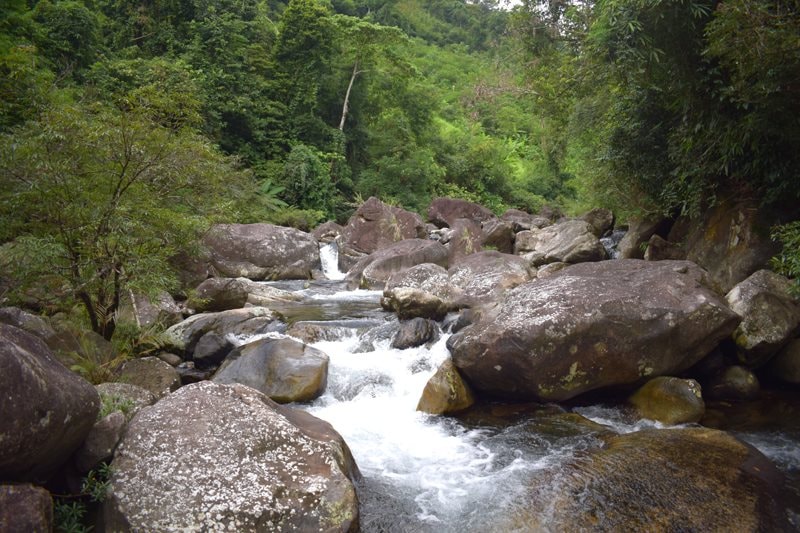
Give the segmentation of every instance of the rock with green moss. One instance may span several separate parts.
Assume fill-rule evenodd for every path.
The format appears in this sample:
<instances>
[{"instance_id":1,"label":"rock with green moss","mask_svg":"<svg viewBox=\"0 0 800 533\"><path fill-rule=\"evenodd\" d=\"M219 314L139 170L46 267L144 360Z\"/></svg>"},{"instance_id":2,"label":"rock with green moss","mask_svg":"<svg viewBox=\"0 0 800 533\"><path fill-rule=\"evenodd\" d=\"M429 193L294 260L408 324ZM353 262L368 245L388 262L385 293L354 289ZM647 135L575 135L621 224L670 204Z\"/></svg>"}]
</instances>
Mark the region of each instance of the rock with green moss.
<instances>
[{"instance_id":1,"label":"rock with green moss","mask_svg":"<svg viewBox=\"0 0 800 533\"><path fill-rule=\"evenodd\" d=\"M710 378L706 386L707 396L709 399L720 400L751 400L757 398L760 392L760 384L756 375L750 370L739 365L735 365L725 368Z\"/></svg>"},{"instance_id":2,"label":"rock with green moss","mask_svg":"<svg viewBox=\"0 0 800 533\"><path fill-rule=\"evenodd\" d=\"M475 400L471 388L462 378L450 359L446 359L440 366L436 373L430 378L423 391L422 395L416 410L431 414L449 414L462 411L474 404Z\"/></svg>"},{"instance_id":3,"label":"rock with green moss","mask_svg":"<svg viewBox=\"0 0 800 533\"><path fill-rule=\"evenodd\" d=\"M634 406L642 417L658 421L670 425L699 422L705 413L705 406L702 396L701 387L696 380L662 376L649 381L639 389L629 398L629 402Z\"/></svg>"}]
</instances>

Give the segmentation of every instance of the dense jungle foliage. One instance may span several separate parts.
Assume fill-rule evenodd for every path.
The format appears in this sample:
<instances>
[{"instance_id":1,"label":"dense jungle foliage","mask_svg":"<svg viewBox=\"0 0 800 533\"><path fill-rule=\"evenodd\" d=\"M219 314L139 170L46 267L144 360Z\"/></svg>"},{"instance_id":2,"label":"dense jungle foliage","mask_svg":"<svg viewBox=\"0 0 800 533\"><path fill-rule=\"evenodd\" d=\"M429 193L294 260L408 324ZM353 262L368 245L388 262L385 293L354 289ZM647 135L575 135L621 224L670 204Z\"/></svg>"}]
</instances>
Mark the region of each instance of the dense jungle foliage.
<instances>
[{"instance_id":1,"label":"dense jungle foliage","mask_svg":"<svg viewBox=\"0 0 800 533\"><path fill-rule=\"evenodd\" d=\"M455 196L479 202L499 212L510 207L534 211L549 203L573 212L601 204L620 213L698 213L721 195L745 196L791 214L800 194L800 2L755 0L524 0L511 8L492 0L234 0L6 0L0 7L0 232L5 264L24 280L68 285L70 294L87 308L93 329L110 338L121 288L149 289L169 287L173 279L167 260L185 248L192 236L214 221L267 221L307 228L328 217L344 221L360 199L373 195L413 210L423 210L434 196ZM776 234L787 242L797 237L796 225Z\"/></svg>"}]
</instances>

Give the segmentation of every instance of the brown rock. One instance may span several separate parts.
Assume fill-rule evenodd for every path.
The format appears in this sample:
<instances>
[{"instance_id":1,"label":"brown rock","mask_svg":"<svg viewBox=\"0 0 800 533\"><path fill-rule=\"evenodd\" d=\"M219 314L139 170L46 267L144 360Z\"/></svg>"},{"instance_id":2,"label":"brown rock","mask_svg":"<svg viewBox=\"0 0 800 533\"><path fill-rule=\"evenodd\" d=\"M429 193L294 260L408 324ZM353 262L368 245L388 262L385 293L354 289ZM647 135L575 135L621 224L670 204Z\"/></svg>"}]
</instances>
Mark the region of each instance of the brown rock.
<instances>
[{"instance_id":1,"label":"brown rock","mask_svg":"<svg viewBox=\"0 0 800 533\"><path fill-rule=\"evenodd\" d=\"M370 254L402 240L427 237L424 222L419 215L399 208L387 205L373 196L366 200L351 217L343 231L341 250L353 250L361 254Z\"/></svg>"},{"instance_id":2,"label":"brown rock","mask_svg":"<svg viewBox=\"0 0 800 533\"><path fill-rule=\"evenodd\" d=\"M436 320L442 320L450 309L449 305L438 297L419 289L401 287L385 291L381 303L384 309L395 312L401 320L421 317Z\"/></svg>"},{"instance_id":3,"label":"brown rock","mask_svg":"<svg viewBox=\"0 0 800 533\"><path fill-rule=\"evenodd\" d=\"M644 253L644 259L652 261L665 260L680 260L685 259L686 254L682 247L676 244L668 242L658 235L654 235L649 238L646 251Z\"/></svg>"},{"instance_id":4,"label":"brown rock","mask_svg":"<svg viewBox=\"0 0 800 533\"><path fill-rule=\"evenodd\" d=\"M542 228L551 224L551 222L548 218L536 215L532 215L523 211L514 209L508 209L500 218L504 221L510 223L514 232L516 233L527 230Z\"/></svg>"},{"instance_id":5,"label":"brown rock","mask_svg":"<svg viewBox=\"0 0 800 533\"><path fill-rule=\"evenodd\" d=\"M705 406L702 396L700 385L694 380L662 376L649 381L639 389L629 398L629 402L634 406L642 417L672 425L699 422L705 413Z\"/></svg>"},{"instance_id":6,"label":"brown rock","mask_svg":"<svg viewBox=\"0 0 800 533\"><path fill-rule=\"evenodd\" d=\"M74 455L73 461L78 472L84 474L97 467L102 462L110 461L127 424L126 415L119 411L114 411L95 423L81 446Z\"/></svg>"},{"instance_id":7,"label":"brown rock","mask_svg":"<svg viewBox=\"0 0 800 533\"><path fill-rule=\"evenodd\" d=\"M431 263L446 267L448 255L447 249L441 244L434 241L419 239L411 239L398 242L369 255L359 261L348 273L346 279L351 288L362 288L383 289L387 280L393 275L423 263Z\"/></svg>"},{"instance_id":8,"label":"brown rock","mask_svg":"<svg viewBox=\"0 0 800 533\"><path fill-rule=\"evenodd\" d=\"M629 222L627 232L619 243L617 247L620 259L642 259L644 256L644 246L654 234L662 234L669 230L669 221L661 217L650 217L648 218L635 218Z\"/></svg>"},{"instance_id":9,"label":"brown rock","mask_svg":"<svg viewBox=\"0 0 800 533\"><path fill-rule=\"evenodd\" d=\"M119 370L118 381L139 386L150 392L159 399L178 389L181 384L180 376L174 367L155 357L145 357L126 361Z\"/></svg>"},{"instance_id":10,"label":"brown rock","mask_svg":"<svg viewBox=\"0 0 800 533\"><path fill-rule=\"evenodd\" d=\"M580 218L591 225L594 234L599 238L607 232L613 228L615 219L613 212L604 208L594 208Z\"/></svg>"},{"instance_id":11,"label":"brown rock","mask_svg":"<svg viewBox=\"0 0 800 533\"><path fill-rule=\"evenodd\" d=\"M758 379L752 371L742 366L735 365L726 368L711 378L708 383L706 389L708 398L716 400L751 400L757 398L760 392L760 384Z\"/></svg>"},{"instance_id":12,"label":"brown rock","mask_svg":"<svg viewBox=\"0 0 800 533\"><path fill-rule=\"evenodd\" d=\"M462 219L456 219L451 227L452 231L452 235L447 245L449 253L449 263L453 264L462 258L471 254L482 251L481 243L483 236L480 224L472 220L460 218Z\"/></svg>"},{"instance_id":13,"label":"brown rock","mask_svg":"<svg viewBox=\"0 0 800 533\"><path fill-rule=\"evenodd\" d=\"M468 384L464 382L451 360L447 359L430 379L424 389L417 407L418 411L436 415L456 413L468 408L475 403L474 396Z\"/></svg>"},{"instance_id":14,"label":"brown rock","mask_svg":"<svg viewBox=\"0 0 800 533\"><path fill-rule=\"evenodd\" d=\"M394 338L393 337L390 347L401 350L420 346L433 341L438 337L438 328L435 322L429 319L423 318L413 318L413 319L401 321L399 329Z\"/></svg>"},{"instance_id":15,"label":"brown rock","mask_svg":"<svg viewBox=\"0 0 800 533\"><path fill-rule=\"evenodd\" d=\"M800 339L793 339L774 357L767 364L766 371L769 376L783 382L793 384L800 384Z\"/></svg>"},{"instance_id":16,"label":"brown rock","mask_svg":"<svg viewBox=\"0 0 800 533\"><path fill-rule=\"evenodd\" d=\"M481 227L483 235L481 245L485 248L489 248L494 249L502 253L513 254L514 238L515 234L514 225L510 222L496 218L491 218L482 222Z\"/></svg>"},{"instance_id":17,"label":"brown rock","mask_svg":"<svg viewBox=\"0 0 800 533\"><path fill-rule=\"evenodd\" d=\"M485 251L465 257L451 267L448 272L451 285L461 293L461 302L470 305L492 301L497 299L510 289L533 278L535 273L524 259L518 256L492 251ZM454 291L454 296L458 294Z\"/></svg>"},{"instance_id":18,"label":"brown rock","mask_svg":"<svg viewBox=\"0 0 800 533\"><path fill-rule=\"evenodd\" d=\"M327 244L335 240L344 233L344 228L340 225L333 221L327 221L317 227L310 233L318 242Z\"/></svg>"},{"instance_id":19,"label":"brown rock","mask_svg":"<svg viewBox=\"0 0 800 533\"><path fill-rule=\"evenodd\" d=\"M554 262L579 263L607 259L607 254L603 246L593 232L592 226L581 220L569 220L541 229L517 233L514 250L516 254L525 254L531 252L541 257L532 264L536 265Z\"/></svg>"},{"instance_id":20,"label":"brown rock","mask_svg":"<svg viewBox=\"0 0 800 533\"><path fill-rule=\"evenodd\" d=\"M439 197L434 199L428 209L428 220L440 227L452 227L457 219L462 218L472 220L479 223L496 217L489 209L474 203L465 200Z\"/></svg>"}]
</instances>

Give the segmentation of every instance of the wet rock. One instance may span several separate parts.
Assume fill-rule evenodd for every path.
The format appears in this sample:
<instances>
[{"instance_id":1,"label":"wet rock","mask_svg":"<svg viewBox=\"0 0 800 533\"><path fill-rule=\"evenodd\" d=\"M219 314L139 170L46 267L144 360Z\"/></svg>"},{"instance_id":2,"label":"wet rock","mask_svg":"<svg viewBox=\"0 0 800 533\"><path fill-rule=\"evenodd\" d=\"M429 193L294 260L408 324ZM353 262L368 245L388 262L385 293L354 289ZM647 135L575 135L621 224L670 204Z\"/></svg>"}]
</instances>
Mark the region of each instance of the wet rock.
<instances>
[{"instance_id":1,"label":"wet rock","mask_svg":"<svg viewBox=\"0 0 800 533\"><path fill-rule=\"evenodd\" d=\"M774 357L770 360L766 367L766 371L767 375L774 379L787 383L794 384L800 384L800 339L793 339Z\"/></svg>"},{"instance_id":2,"label":"wet rock","mask_svg":"<svg viewBox=\"0 0 800 533\"><path fill-rule=\"evenodd\" d=\"M146 531L155 533L173 531L354 531L358 531L358 503L353 483L359 473L346 444L330 425L304 412L281 407L250 387L204 382L187 386L142 413L132 421L112 463L111 491L104 504L106 531Z\"/></svg>"},{"instance_id":3,"label":"wet rock","mask_svg":"<svg viewBox=\"0 0 800 533\"><path fill-rule=\"evenodd\" d=\"M514 232L518 233L522 231L542 228L551 224L550 219L542 216L532 215L523 211L514 209L510 209L501 215L501 219L511 224Z\"/></svg>"},{"instance_id":4,"label":"wet rock","mask_svg":"<svg viewBox=\"0 0 800 533\"><path fill-rule=\"evenodd\" d=\"M320 396L324 391L327 383L328 366L329 358L324 352L289 338L265 338L243 345L232 352L212 378L214 382L224 384L238 383L252 387L277 402L282 403L310 401Z\"/></svg>"},{"instance_id":5,"label":"wet rock","mask_svg":"<svg viewBox=\"0 0 800 533\"><path fill-rule=\"evenodd\" d=\"M44 481L58 468L63 465L84 440L96 419L100 404L98 394L92 385L59 363L51 351L41 339L14 326L0 324L0 389L3 399L0 403L0 479L22 481Z\"/></svg>"},{"instance_id":6,"label":"wet rock","mask_svg":"<svg viewBox=\"0 0 800 533\"><path fill-rule=\"evenodd\" d=\"M293 228L276 226L269 224L259 223L257 224L221 224L213 226L205 236L204 243L211 251L211 264L220 276L232 278L243 277L254 280L310 279L313 270L320 268L319 247L317 241L309 234Z\"/></svg>"},{"instance_id":7,"label":"wet rock","mask_svg":"<svg viewBox=\"0 0 800 533\"><path fill-rule=\"evenodd\" d=\"M354 332L365 330L368 326L366 321L361 325L342 323L337 323L333 321L313 322L304 322L295 323L288 328L286 335L299 339L302 343L311 344L322 341L337 341L350 335Z\"/></svg>"},{"instance_id":8,"label":"wet rock","mask_svg":"<svg viewBox=\"0 0 800 533\"><path fill-rule=\"evenodd\" d=\"M95 387L100 397L104 410L109 411L110 408L123 413L128 421L141 409L155 403L157 398L153 393L139 386L128 383L111 382L100 384Z\"/></svg>"},{"instance_id":9,"label":"wet rock","mask_svg":"<svg viewBox=\"0 0 800 533\"><path fill-rule=\"evenodd\" d=\"M4 307L0 309L0 323L2 323L17 327L34 335L45 341L57 333L50 324L42 317L33 314L16 307Z\"/></svg>"},{"instance_id":10,"label":"wet rock","mask_svg":"<svg viewBox=\"0 0 800 533\"><path fill-rule=\"evenodd\" d=\"M439 227L452 227L457 219L461 218L471 220L479 223L496 217L491 211L481 205L461 199L447 198L440 197L433 200L427 211L428 220Z\"/></svg>"},{"instance_id":11,"label":"wet rock","mask_svg":"<svg viewBox=\"0 0 800 533\"><path fill-rule=\"evenodd\" d=\"M553 262L580 263L580 262L599 261L607 258L606 252L599 239L593 232L592 226L581 220L569 220L541 229L518 233L515 242L515 254L522 254L531 253L542 257L532 264L536 266Z\"/></svg>"},{"instance_id":12,"label":"wet rock","mask_svg":"<svg viewBox=\"0 0 800 533\"><path fill-rule=\"evenodd\" d=\"M497 308L483 313L476 323L450 338L448 343L454 362L476 390L495 395L552 401L566 400L587 391L614 385L633 384L646 378L679 373L699 361L736 328L739 319L716 294L702 285L703 271L691 262L617 260L573 265L545 279L527 282L508 292Z\"/></svg>"},{"instance_id":13,"label":"wet rock","mask_svg":"<svg viewBox=\"0 0 800 533\"><path fill-rule=\"evenodd\" d=\"M484 251L464 258L448 270L450 284L461 292L461 300L468 305L492 301L498 298L508 290L533 278L535 274L524 259L518 256L492 251Z\"/></svg>"},{"instance_id":14,"label":"wet rock","mask_svg":"<svg viewBox=\"0 0 800 533\"><path fill-rule=\"evenodd\" d=\"M438 264L425 263L410 268L392 275L387 281L384 290L391 290L397 288L413 288L422 290L435 296L443 300L447 300L453 298L453 289L449 283L449 276L447 270Z\"/></svg>"},{"instance_id":15,"label":"wet rock","mask_svg":"<svg viewBox=\"0 0 800 533\"><path fill-rule=\"evenodd\" d=\"M342 234L342 243L341 249L354 251L363 254L371 254L394 243L408 239L427 238L427 234L423 220L419 215L384 203L374 197L370 197L367 201L362 204L350 218Z\"/></svg>"},{"instance_id":16,"label":"wet rock","mask_svg":"<svg viewBox=\"0 0 800 533\"><path fill-rule=\"evenodd\" d=\"M615 218L613 212L604 208L595 208L581 216L581 220L585 221L590 225L595 236L599 238L601 237L613 228Z\"/></svg>"},{"instance_id":17,"label":"wet rock","mask_svg":"<svg viewBox=\"0 0 800 533\"><path fill-rule=\"evenodd\" d=\"M629 402L634 406L642 417L671 425L699 422L705 413L705 404L703 400L700 385L695 380L661 376L649 381L639 389L629 398Z\"/></svg>"},{"instance_id":18,"label":"wet rock","mask_svg":"<svg viewBox=\"0 0 800 533\"><path fill-rule=\"evenodd\" d=\"M429 319L421 318L415 318L400 322L399 330L392 340L391 347L402 350L409 348L421 346L435 340L438 336L438 327L435 322Z\"/></svg>"},{"instance_id":19,"label":"wet rock","mask_svg":"<svg viewBox=\"0 0 800 533\"><path fill-rule=\"evenodd\" d=\"M119 411L114 411L95 423L81 446L76 452L72 459L79 474L85 474L97 467L100 463L109 461L113 456L114 451L121 438L127 424L126 415Z\"/></svg>"},{"instance_id":20,"label":"wet rock","mask_svg":"<svg viewBox=\"0 0 800 533\"><path fill-rule=\"evenodd\" d=\"M482 251L481 243L483 236L480 224L474 220L460 218L462 219L456 219L451 227L452 233L448 243L449 263L453 264L462 258L471 254Z\"/></svg>"},{"instance_id":21,"label":"wet rock","mask_svg":"<svg viewBox=\"0 0 800 533\"><path fill-rule=\"evenodd\" d=\"M782 276L768 270L760 270L734 287L726 296L729 306L743 319L733 335L736 344L740 361L750 367L757 367L763 365L793 337L800 325L800 304L796 298L791 295L791 282Z\"/></svg>"},{"instance_id":22,"label":"wet rock","mask_svg":"<svg viewBox=\"0 0 800 533\"><path fill-rule=\"evenodd\" d=\"M201 337L210 331L220 335L249 336L274 331L280 326L276 323L277 315L271 310L264 307L250 307L243 309L237 309L214 313L204 313L193 316L167 329L162 336L164 348L182 354L191 355Z\"/></svg>"},{"instance_id":23,"label":"wet rock","mask_svg":"<svg viewBox=\"0 0 800 533\"><path fill-rule=\"evenodd\" d=\"M446 267L448 259L447 249L441 244L434 241L419 239L411 239L398 242L369 255L359 261L348 273L346 279L350 288L363 288L382 289L389 278L393 275L423 263L431 263Z\"/></svg>"},{"instance_id":24,"label":"wet rock","mask_svg":"<svg viewBox=\"0 0 800 533\"><path fill-rule=\"evenodd\" d=\"M736 531L790 531L782 496L784 489L783 477L761 453L724 432L702 428L648 430L604 438L606 446L565 466L543 491L541 506L532 505L529 511L521 513L517 525L529 530L582 531L728 531L734 523Z\"/></svg>"},{"instance_id":25,"label":"wet rock","mask_svg":"<svg viewBox=\"0 0 800 533\"><path fill-rule=\"evenodd\" d=\"M619 254L619 258L626 259L642 259L644 256L644 246L654 234L663 234L668 231L670 222L662 217L650 217L648 218L635 218L629 221L627 232L617 246Z\"/></svg>"},{"instance_id":26,"label":"wet rock","mask_svg":"<svg viewBox=\"0 0 800 533\"><path fill-rule=\"evenodd\" d=\"M364 353L376 350L378 343L386 342L387 346L399 330L399 322L393 321L371 329L360 336L358 346L352 351L355 353Z\"/></svg>"},{"instance_id":27,"label":"wet rock","mask_svg":"<svg viewBox=\"0 0 800 533\"><path fill-rule=\"evenodd\" d=\"M28 484L2 484L0 488L0 531L7 533L43 533L53 531L53 503L49 492L44 488Z\"/></svg>"},{"instance_id":28,"label":"wet rock","mask_svg":"<svg viewBox=\"0 0 800 533\"><path fill-rule=\"evenodd\" d=\"M513 223L496 218L492 218L481 222L482 236L481 244L483 248L494 249L502 253L513 254L514 239L515 235Z\"/></svg>"},{"instance_id":29,"label":"wet rock","mask_svg":"<svg viewBox=\"0 0 800 533\"><path fill-rule=\"evenodd\" d=\"M709 399L718 400L751 400L757 398L760 392L760 384L758 379L753 372L746 368L741 366L735 365L726 368L711 378L706 387L706 395Z\"/></svg>"},{"instance_id":30,"label":"wet rock","mask_svg":"<svg viewBox=\"0 0 800 533\"><path fill-rule=\"evenodd\" d=\"M412 288L401 287L385 291L381 303L384 309L395 312L401 320L417 318L418 317L440 321L442 320L449 310L449 305L437 297L423 290Z\"/></svg>"},{"instance_id":31,"label":"wet rock","mask_svg":"<svg viewBox=\"0 0 800 533\"><path fill-rule=\"evenodd\" d=\"M644 253L644 259L649 261L670 260L680 260L685 259L686 254L680 245L673 243L667 241L658 235L652 235L648 241L646 250Z\"/></svg>"},{"instance_id":32,"label":"wet rock","mask_svg":"<svg viewBox=\"0 0 800 533\"><path fill-rule=\"evenodd\" d=\"M465 410L475 403L474 396L468 384L464 382L451 360L448 359L442 363L437 371L430 379L424 389L417 407L418 411L436 415L445 414L450 414Z\"/></svg>"},{"instance_id":33,"label":"wet rock","mask_svg":"<svg viewBox=\"0 0 800 533\"><path fill-rule=\"evenodd\" d=\"M318 242L326 244L334 241L344 233L344 228L335 222L329 220L316 227L311 233L311 234Z\"/></svg>"},{"instance_id":34,"label":"wet rock","mask_svg":"<svg viewBox=\"0 0 800 533\"><path fill-rule=\"evenodd\" d=\"M181 384L180 376L175 368L155 357L145 357L126 361L119 370L118 377L119 381L139 386L151 392L157 400L178 389Z\"/></svg>"},{"instance_id":35,"label":"wet rock","mask_svg":"<svg viewBox=\"0 0 800 533\"><path fill-rule=\"evenodd\" d=\"M207 368L219 365L236 346L224 337L214 332L210 332L203 335L198 341L193 353L193 358L195 365L201 368Z\"/></svg>"}]
</instances>

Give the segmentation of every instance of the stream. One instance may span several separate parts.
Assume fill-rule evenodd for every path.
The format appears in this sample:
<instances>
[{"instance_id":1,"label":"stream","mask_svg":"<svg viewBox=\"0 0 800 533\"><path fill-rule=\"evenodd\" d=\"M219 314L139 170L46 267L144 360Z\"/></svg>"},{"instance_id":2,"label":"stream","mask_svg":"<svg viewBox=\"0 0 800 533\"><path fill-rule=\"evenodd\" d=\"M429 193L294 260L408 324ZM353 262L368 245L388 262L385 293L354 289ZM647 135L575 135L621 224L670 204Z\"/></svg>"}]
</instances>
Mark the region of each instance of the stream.
<instances>
[{"instance_id":1,"label":"stream","mask_svg":"<svg viewBox=\"0 0 800 533\"><path fill-rule=\"evenodd\" d=\"M362 531L423 532L524 531L514 519L519 510L548 507L535 487L558 475L559 466L581 452L597 445L595 428L555 405L491 405L474 408L458 418L432 416L415 411L425 384L449 354L445 344L450 333L442 331L439 339L429 346L400 350L389 347L389 339L378 340L366 347L362 341L365 330L397 319L380 308L381 291L347 291L340 280L344 277L336 268L335 251L327 250L323 265L328 280L273 284L300 293L305 300L279 309L289 322L312 321L329 325L335 339L312 344L330 356L328 383L325 394L311 404L295 405L331 423L349 445L363 477L359 484ZM764 401L744 408L725 404L710 408L715 427L725 429L759 449L786 474L789 491L800 501L800 402L781 396L779 410L768 394ZM571 408L573 412L620 433L661 426L656 422L631 418L630 412L619 406L590 405ZM773 414L764 422L765 411Z\"/></svg>"}]
</instances>

